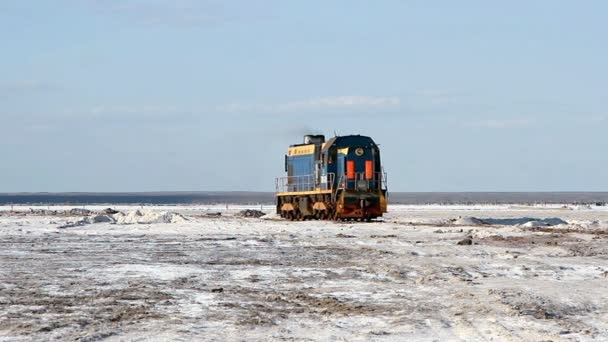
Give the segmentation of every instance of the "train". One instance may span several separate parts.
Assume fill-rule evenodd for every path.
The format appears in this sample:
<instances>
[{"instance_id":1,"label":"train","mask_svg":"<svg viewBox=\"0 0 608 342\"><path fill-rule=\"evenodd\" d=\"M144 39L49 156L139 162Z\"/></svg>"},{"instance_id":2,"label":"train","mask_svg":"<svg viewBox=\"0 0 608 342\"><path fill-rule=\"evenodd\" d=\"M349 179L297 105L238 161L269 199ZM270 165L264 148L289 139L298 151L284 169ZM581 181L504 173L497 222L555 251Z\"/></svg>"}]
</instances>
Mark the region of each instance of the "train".
<instances>
[{"instance_id":1,"label":"train","mask_svg":"<svg viewBox=\"0 0 608 342\"><path fill-rule=\"evenodd\" d=\"M379 147L370 137L358 135L335 136L326 141L324 135L305 135L303 143L290 145L285 156L285 176L277 177L275 181L276 191L276 213L283 218L291 220L347 220L370 221L382 216L387 210L388 199L387 176L382 166Z\"/></svg>"}]
</instances>

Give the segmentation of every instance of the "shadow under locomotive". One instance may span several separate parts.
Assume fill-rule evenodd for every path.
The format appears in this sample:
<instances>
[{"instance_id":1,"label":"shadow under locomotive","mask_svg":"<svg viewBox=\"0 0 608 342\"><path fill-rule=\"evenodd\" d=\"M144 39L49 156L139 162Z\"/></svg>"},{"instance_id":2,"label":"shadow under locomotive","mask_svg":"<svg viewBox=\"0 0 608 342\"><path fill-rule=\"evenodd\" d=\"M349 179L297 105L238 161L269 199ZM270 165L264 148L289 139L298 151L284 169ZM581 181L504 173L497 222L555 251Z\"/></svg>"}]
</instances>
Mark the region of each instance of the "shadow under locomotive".
<instances>
[{"instance_id":1,"label":"shadow under locomotive","mask_svg":"<svg viewBox=\"0 0 608 342\"><path fill-rule=\"evenodd\" d=\"M287 176L276 178L277 214L284 218L293 220L316 219L345 219L370 220L382 216L387 210L387 188L386 177L381 164L379 148L370 137L355 135L333 137L326 142L324 135L306 135L303 144L291 145L285 157L285 169Z\"/></svg>"}]
</instances>

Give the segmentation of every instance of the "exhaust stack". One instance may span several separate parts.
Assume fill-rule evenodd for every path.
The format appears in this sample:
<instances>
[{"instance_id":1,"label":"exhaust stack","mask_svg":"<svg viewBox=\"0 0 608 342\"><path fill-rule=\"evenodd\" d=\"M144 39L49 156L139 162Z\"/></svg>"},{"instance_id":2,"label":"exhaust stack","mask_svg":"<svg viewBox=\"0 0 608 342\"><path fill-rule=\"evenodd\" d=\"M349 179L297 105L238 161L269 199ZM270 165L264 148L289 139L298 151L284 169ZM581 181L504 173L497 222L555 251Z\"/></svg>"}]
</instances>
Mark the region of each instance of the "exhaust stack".
<instances>
[{"instance_id":1,"label":"exhaust stack","mask_svg":"<svg viewBox=\"0 0 608 342\"><path fill-rule=\"evenodd\" d=\"M305 135L304 138L304 144L309 144L322 145L325 141L325 136L323 135Z\"/></svg>"}]
</instances>

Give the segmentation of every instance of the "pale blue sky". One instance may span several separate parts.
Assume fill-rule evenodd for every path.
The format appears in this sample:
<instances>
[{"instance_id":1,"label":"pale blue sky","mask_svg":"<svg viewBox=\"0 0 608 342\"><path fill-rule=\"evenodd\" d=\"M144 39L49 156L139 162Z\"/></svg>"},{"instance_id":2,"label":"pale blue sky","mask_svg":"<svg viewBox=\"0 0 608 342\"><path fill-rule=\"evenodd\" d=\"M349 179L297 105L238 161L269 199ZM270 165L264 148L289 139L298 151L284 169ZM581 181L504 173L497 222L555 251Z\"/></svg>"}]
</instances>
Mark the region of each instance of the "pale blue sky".
<instances>
[{"instance_id":1,"label":"pale blue sky","mask_svg":"<svg viewBox=\"0 0 608 342\"><path fill-rule=\"evenodd\" d=\"M272 1L231 1L5 0L0 3L0 147L0 192L47 191L273 190L275 176L281 175L286 145L300 142L304 133L369 134L380 144L391 191L608 191L608 43L608 1Z\"/></svg>"}]
</instances>

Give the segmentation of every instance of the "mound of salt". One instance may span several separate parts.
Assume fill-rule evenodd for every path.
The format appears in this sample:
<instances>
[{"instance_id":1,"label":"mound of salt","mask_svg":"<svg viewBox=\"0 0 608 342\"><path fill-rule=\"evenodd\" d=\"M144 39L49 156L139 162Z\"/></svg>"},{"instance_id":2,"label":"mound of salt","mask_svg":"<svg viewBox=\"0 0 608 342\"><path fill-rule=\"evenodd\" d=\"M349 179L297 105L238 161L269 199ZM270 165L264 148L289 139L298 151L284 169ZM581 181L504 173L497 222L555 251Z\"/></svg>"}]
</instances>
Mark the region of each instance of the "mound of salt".
<instances>
[{"instance_id":1,"label":"mound of salt","mask_svg":"<svg viewBox=\"0 0 608 342\"><path fill-rule=\"evenodd\" d=\"M159 216L155 223L182 223L188 221L188 219L182 215L178 213L172 212L164 212Z\"/></svg>"},{"instance_id":2,"label":"mound of salt","mask_svg":"<svg viewBox=\"0 0 608 342\"><path fill-rule=\"evenodd\" d=\"M125 214L123 213L119 213L114 215L117 224L127 225L128 224L141 224L164 223L180 223L188 221L185 217L178 213L172 212L162 212L147 210L134 210L136 211L131 211Z\"/></svg>"},{"instance_id":3,"label":"mound of salt","mask_svg":"<svg viewBox=\"0 0 608 342\"><path fill-rule=\"evenodd\" d=\"M105 209L100 211L101 214L110 215L118 214L119 212L119 211L112 208L107 208Z\"/></svg>"},{"instance_id":4,"label":"mound of salt","mask_svg":"<svg viewBox=\"0 0 608 342\"><path fill-rule=\"evenodd\" d=\"M86 219L90 222L88 223L114 223L117 221L116 220L113 216L107 215L96 215L98 216L89 217Z\"/></svg>"},{"instance_id":5,"label":"mound of salt","mask_svg":"<svg viewBox=\"0 0 608 342\"><path fill-rule=\"evenodd\" d=\"M266 215L265 214L263 211L255 210L245 209L247 210L243 210L238 213L237 216L244 217L248 217L259 218Z\"/></svg>"},{"instance_id":6,"label":"mound of salt","mask_svg":"<svg viewBox=\"0 0 608 342\"><path fill-rule=\"evenodd\" d=\"M117 220L113 217L108 215L96 215L98 216L86 217L85 217L80 220L73 222L68 222L65 224L61 226L58 227L60 228L70 228L84 226L89 224L102 223L115 223L116 221Z\"/></svg>"},{"instance_id":7,"label":"mound of salt","mask_svg":"<svg viewBox=\"0 0 608 342\"><path fill-rule=\"evenodd\" d=\"M89 224L88 220L86 218L75 222L68 222L58 227L60 229L70 228L83 226Z\"/></svg>"},{"instance_id":8,"label":"mound of salt","mask_svg":"<svg viewBox=\"0 0 608 342\"><path fill-rule=\"evenodd\" d=\"M559 218L547 218L540 220L540 221L550 226L565 225L569 224L568 223L568 222Z\"/></svg>"},{"instance_id":9,"label":"mound of salt","mask_svg":"<svg viewBox=\"0 0 608 342\"><path fill-rule=\"evenodd\" d=\"M526 224L530 222L539 222L546 225L543 226L552 226L564 224L568 224L569 223L559 218L546 218L542 219L538 218L523 217L519 218L488 218L483 220L487 223L493 225L516 226L521 226Z\"/></svg>"},{"instance_id":10,"label":"mound of salt","mask_svg":"<svg viewBox=\"0 0 608 342\"><path fill-rule=\"evenodd\" d=\"M70 215L74 215L83 216L92 214L92 212L90 210L81 208L74 208L65 213Z\"/></svg>"},{"instance_id":11,"label":"mound of salt","mask_svg":"<svg viewBox=\"0 0 608 342\"><path fill-rule=\"evenodd\" d=\"M575 210L592 210L591 206L587 205L579 205L572 208Z\"/></svg>"},{"instance_id":12,"label":"mound of salt","mask_svg":"<svg viewBox=\"0 0 608 342\"><path fill-rule=\"evenodd\" d=\"M531 228L544 227L551 226L547 223L542 221L530 221L521 225L522 227Z\"/></svg>"},{"instance_id":13,"label":"mound of salt","mask_svg":"<svg viewBox=\"0 0 608 342\"><path fill-rule=\"evenodd\" d=\"M453 224L458 225L472 226L483 225L487 223L482 220L474 217L461 217L453 221Z\"/></svg>"}]
</instances>

